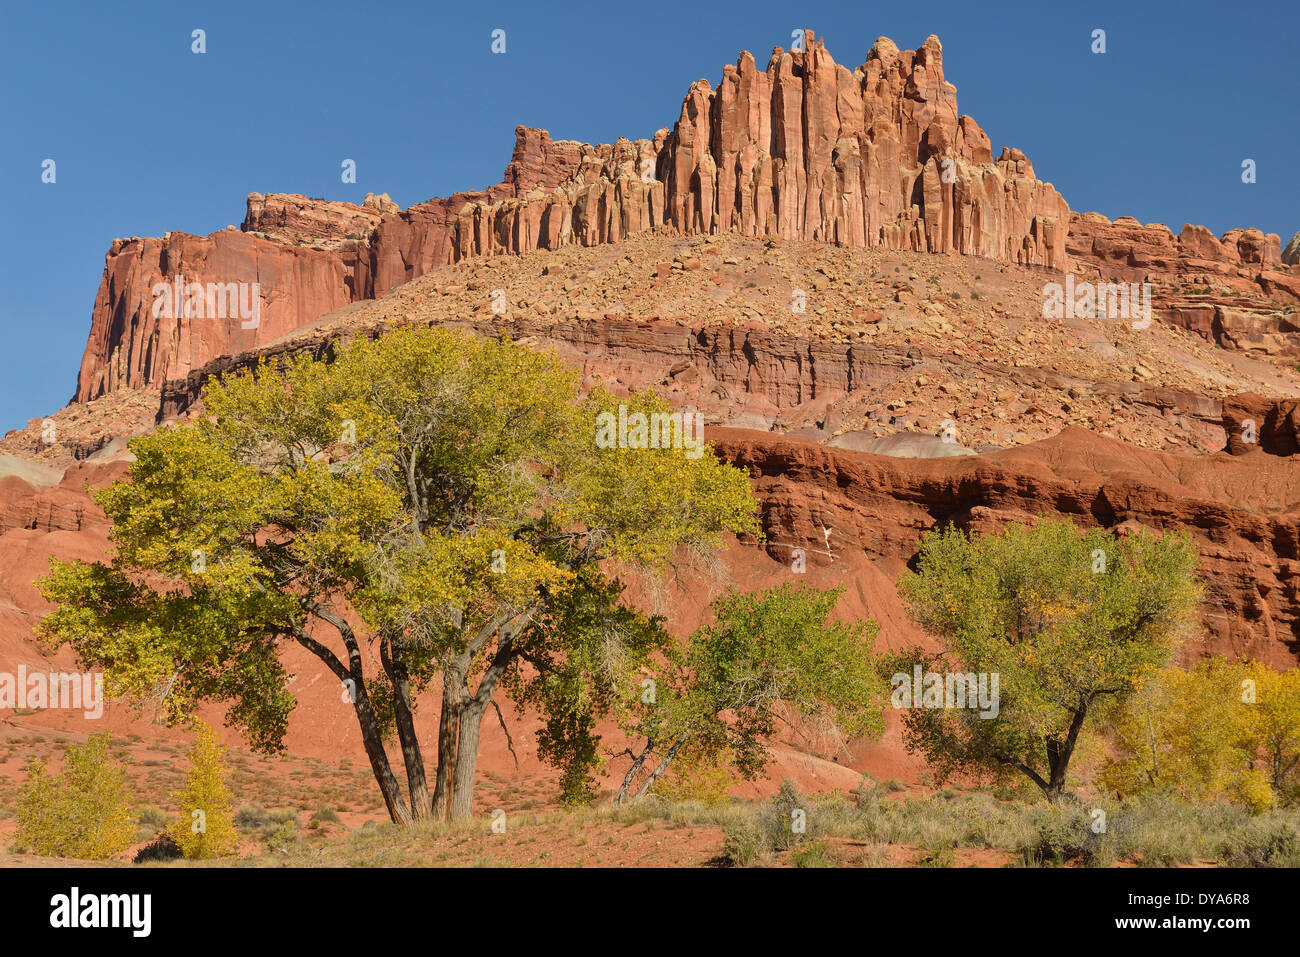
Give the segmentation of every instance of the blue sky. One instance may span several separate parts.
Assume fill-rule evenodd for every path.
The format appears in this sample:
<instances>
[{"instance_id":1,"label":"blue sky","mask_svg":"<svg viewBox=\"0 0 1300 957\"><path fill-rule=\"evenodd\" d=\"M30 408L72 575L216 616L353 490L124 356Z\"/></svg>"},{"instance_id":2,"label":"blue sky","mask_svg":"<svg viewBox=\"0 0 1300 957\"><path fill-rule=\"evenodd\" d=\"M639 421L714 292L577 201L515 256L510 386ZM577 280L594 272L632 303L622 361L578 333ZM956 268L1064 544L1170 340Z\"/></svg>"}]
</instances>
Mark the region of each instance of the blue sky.
<instances>
[{"instance_id":1,"label":"blue sky","mask_svg":"<svg viewBox=\"0 0 1300 957\"><path fill-rule=\"evenodd\" d=\"M0 0L0 62L4 230L0 234L0 432L62 407L72 394L106 251L113 238L176 230L204 234L242 220L246 193L281 191L359 202L367 191L387 192L402 205L498 182L519 124L548 128L555 137L597 142L648 135L674 121L689 83L704 76L714 84L741 48L753 51L761 63L799 27L817 30L838 62L856 67L880 34L912 49L934 32L944 43L946 75L958 88L959 107L983 125L995 148L1019 146L1075 209L1214 230L1253 225L1289 238L1300 226L1300 124L1295 75L1300 18L1295 2L970 3L929 0L925 3L619 3L241 2L28 3ZM340 183L342 159L357 160L357 184ZM1256 159L1258 182L1241 183L1242 158ZM191 30L206 30L207 53L191 54ZM491 31L506 29L507 54L491 53ZM57 183L40 182L45 157L57 162ZM1091 53L1091 32L1107 32L1106 54Z\"/></svg>"}]
</instances>

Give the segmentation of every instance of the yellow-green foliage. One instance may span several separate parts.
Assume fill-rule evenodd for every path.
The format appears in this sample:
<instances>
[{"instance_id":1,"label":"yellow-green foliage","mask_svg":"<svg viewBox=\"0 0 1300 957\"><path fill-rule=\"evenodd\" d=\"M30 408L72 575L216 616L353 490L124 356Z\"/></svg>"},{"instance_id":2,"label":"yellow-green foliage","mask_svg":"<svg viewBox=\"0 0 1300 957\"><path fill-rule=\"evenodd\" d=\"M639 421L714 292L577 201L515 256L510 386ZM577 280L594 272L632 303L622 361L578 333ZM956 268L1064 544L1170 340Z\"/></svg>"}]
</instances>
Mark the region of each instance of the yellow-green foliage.
<instances>
[{"instance_id":1,"label":"yellow-green foliage","mask_svg":"<svg viewBox=\"0 0 1300 957\"><path fill-rule=\"evenodd\" d=\"M1197 550L1185 533L1157 536L1144 532L1121 538L1103 529L1079 530L1069 520L1041 518L1033 527L1014 523L997 534L968 536L953 526L923 536L916 574L904 575L899 588L915 621L941 640L945 652L936 658L912 651L895 655L888 664L904 677L917 665L938 672L984 673L999 678L1000 709L991 719L962 708L909 708L903 712L906 745L924 754L940 777L959 771L1014 769L1026 774L1053 800L1062 795L1073 750L1092 715L1109 702L1132 694L1143 675L1166 664L1173 649L1193 632L1201 589L1195 580Z\"/></svg>"},{"instance_id":2,"label":"yellow-green foliage","mask_svg":"<svg viewBox=\"0 0 1300 957\"><path fill-rule=\"evenodd\" d=\"M674 802L694 801L709 807L725 804L729 798L729 790L734 777L732 770L720 756L701 752L688 750L677 760L654 787L654 792L666 800Z\"/></svg>"},{"instance_id":3,"label":"yellow-green foliage","mask_svg":"<svg viewBox=\"0 0 1300 957\"><path fill-rule=\"evenodd\" d=\"M131 476L94 496L112 522L112 562L53 561L41 593L58 607L40 623L42 636L104 672L106 694L139 702L160 700L163 720L188 720L201 700L226 702L228 720L260 751L280 749L295 702L280 652L287 641L303 645L348 686L365 734L414 710L418 696L444 679L531 699L550 720L542 755L584 773L599 757L596 717L640 693L636 677L665 636L623 613L621 570L662 569L679 551L706 552L722 547L733 533L762 537L748 475L702 447L608 447L599 441L601 417L625 405L639 417L670 409L653 392L617 398L598 388L584 392L580 373L551 354L442 329L404 329L344 346L331 364L300 355L206 384L196 420L131 440ZM313 635L334 632L350 652L343 660Z\"/></svg>"},{"instance_id":4,"label":"yellow-green foliage","mask_svg":"<svg viewBox=\"0 0 1300 957\"><path fill-rule=\"evenodd\" d=\"M106 859L126 849L134 840L135 828L131 812L132 801L122 766L109 754L109 735L91 735L85 745L67 747L64 771L56 778L49 777L44 761L33 761L29 767L27 781L20 787L16 811L18 844L25 849L42 855L91 859Z\"/></svg>"},{"instance_id":5,"label":"yellow-green foliage","mask_svg":"<svg viewBox=\"0 0 1300 957\"><path fill-rule=\"evenodd\" d=\"M669 774L681 760L684 769L677 778L648 778L641 788L653 786L678 798L710 799L726 793L726 781L717 779L717 769L753 781L771 761L770 746L780 731L793 726L817 752L833 754L850 738L884 734L883 703L887 698L887 687L877 672L874 644L879 625L871 619L843 623L830 620L844 589L819 590L802 584L789 583L754 593L729 592L711 604L714 621L696 630L684 645L666 652L666 667L658 674L654 697L624 716L625 727L643 751L624 776L624 787L629 789L638 766L651 774Z\"/></svg>"},{"instance_id":6,"label":"yellow-green foliage","mask_svg":"<svg viewBox=\"0 0 1300 957\"><path fill-rule=\"evenodd\" d=\"M1300 801L1300 669L1293 668L1280 672L1264 664L1252 662L1246 666L1246 678L1254 681L1255 700L1247 713L1247 724L1252 743L1258 750L1261 760L1261 768L1267 776L1269 784L1279 799L1290 802Z\"/></svg>"},{"instance_id":7,"label":"yellow-green foliage","mask_svg":"<svg viewBox=\"0 0 1300 957\"><path fill-rule=\"evenodd\" d=\"M1189 670L1170 668L1151 673L1113 722L1117 756L1106 764L1099 779L1105 786L1123 795L1155 790L1170 790L1186 800L1230 799L1260 812L1294 795L1296 771L1300 760L1300 670L1280 672L1256 662L1229 662L1219 657L1202 662Z\"/></svg>"},{"instance_id":8,"label":"yellow-green foliage","mask_svg":"<svg viewBox=\"0 0 1300 957\"><path fill-rule=\"evenodd\" d=\"M225 751L216 734L206 723L197 722L197 741L190 755L191 765L184 788L180 793L181 817L168 829L187 859L207 859L234 854L239 846L233 817L231 797L225 783Z\"/></svg>"}]
</instances>

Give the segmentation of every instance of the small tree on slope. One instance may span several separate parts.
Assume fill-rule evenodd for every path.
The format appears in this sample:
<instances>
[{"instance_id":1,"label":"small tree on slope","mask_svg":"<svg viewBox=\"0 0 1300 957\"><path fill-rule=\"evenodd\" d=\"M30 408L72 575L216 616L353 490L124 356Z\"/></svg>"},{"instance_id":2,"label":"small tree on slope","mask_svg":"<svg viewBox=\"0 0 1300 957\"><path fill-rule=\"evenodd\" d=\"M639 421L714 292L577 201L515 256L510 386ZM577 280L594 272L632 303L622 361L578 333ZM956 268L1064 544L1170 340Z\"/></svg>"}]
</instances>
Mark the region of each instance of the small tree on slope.
<instances>
[{"instance_id":1,"label":"small tree on slope","mask_svg":"<svg viewBox=\"0 0 1300 957\"><path fill-rule=\"evenodd\" d=\"M873 620L844 624L827 622L844 589L824 591L790 584L753 594L731 593L713 604L714 622L697 630L682 649L671 649L649 701L629 715L628 728L635 743L628 753L633 759L614 798L616 805L645 795L683 752L695 759L723 763L751 781L768 764L770 742L779 729L794 719L841 745L844 738L882 733L885 686L877 674L873 647L877 626ZM634 793L632 787L644 771L644 778Z\"/></svg>"},{"instance_id":2,"label":"small tree on slope","mask_svg":"<svg viewBox=\"0 0 1300 957\"><path fill-rule=\"evenodd\" d=\"M1146 675L1166 664L1175 645L1194 630L1200 589L1193 579L1198 553L1185 532L1157 537L1144 531L1123 539L1098 528L1081 535L1070 521L1043 518L1033 528L1014 523L999 534L968 536L953 526L923 536L916 570L899 583L915 621L942 641L945 653L935 658L915 651L892 655L884 667L906 678L918 664L925 671L998 675L1000 699L995 717L970 708L910 707L903 712L906 745L924 755L941 779L956 771L1018 771L1031 779L1051 802L1064 796L1069 764L1084 725L1102 703L1128 698Z\"/></svg>"}]
</instances>

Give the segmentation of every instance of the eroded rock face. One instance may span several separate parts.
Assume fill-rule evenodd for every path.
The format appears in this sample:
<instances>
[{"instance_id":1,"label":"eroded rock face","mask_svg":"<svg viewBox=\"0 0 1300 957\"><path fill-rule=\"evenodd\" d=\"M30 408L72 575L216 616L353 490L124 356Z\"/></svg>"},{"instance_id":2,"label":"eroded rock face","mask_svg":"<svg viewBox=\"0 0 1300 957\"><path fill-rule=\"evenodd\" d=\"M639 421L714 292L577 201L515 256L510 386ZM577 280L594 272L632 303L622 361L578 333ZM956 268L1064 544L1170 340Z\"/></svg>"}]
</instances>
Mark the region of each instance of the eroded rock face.
<instances>
[{"instance_id":1,"label":"eroded rock face","mask_svg":"<svg viewBox=\"0 0 1300 957\"><path fill-rule=\"evenodd\" d=\"M1300 354L1300 311L1293 307L1300 302L1300 267L1285 264L1278 236L1253 229L1234 229L1217 238L1205 227L1186 224L1176 236L1165 224L1142 224L1128 216L1112 221L1097 213L1074 214L1071 219L1068 241L1070 269L1082 279L1110 282L1150 282L1154 317L1187 330L1227 349L1281 356Z\"/></svg>"},{"instance_id":2,"label":"eroded rock face","mask_svg":"<svg viewBox=\"0 0 1300 957\"><path fill-rule=\"evenodd\" d=\"M360 206L287 194L251 194L242 228L199 237L183 234L117 241L109 251L76 392L77 401L182 376L215 356L255 347L348 302L376 297L431 270L468 257L513 254L574 244L615 243L648 230L665 228L687 235L725 232L917 251L954 252L1055 269L1065 268L1069 207L1050 184L1039 182L1027 157L1011 148L995 158L988 138L971 117L958 115L955 87L944 79L941 42L933 36L913 52L881 37L855 71L838 64L809 30L802 51L774 50L764 71L747 51L725 70L716 90L704 79L690 86L675 125L648 138L598 145L553 140L546 131L520 127L502 183L483 191L460 193L398 210L387 196L371 196ZM153 316L150 290L178 274L196 283L261 282L265 321L252 335L235 323Z\"/></svg>"},{"instance_id":3,"label":"eroded rock face","mask_svg":"<svg viewBox=\"0 0 1300 957\"><path fill-rule=\"evenodd\" d=\"M551 167L568 175L516 183L516 195L500 203L478 202L462 211L457 236L457 256L527 251L570 243L614 242L645 229L665 224L684 234L725 232L934 252L954 251L1022 264L1064 268L1068 205L1050 185L1038 181L1028 160L1018 150L1004 149L995 162L988 138L971 117L958 114L955 87L943 78L941 43L932 35L917 51L900 51L888 38L877 39L864 64L853 71L835 62L823 44L807 30L802 51L775 49L763 71L748 51L726 68L717 89L702 79L691 86L673 130L660 130L655 137L596 147L567 144Z\"/></svg>"},{"instance_id":4,"label":"eroded rock face","mask_svg":"<svg viewBox=\"0 0 1300 957\"><path fill-rule=\"evenodd\" d=\"M911 431L881 439L862 432L842 432L877 386L893 394L915 382L920 350L901 344L838 343L762 330L689 328L668 321L607 318L580 323L525 319L461 320L442 324L489 338L506 337L529 346L550 350L582 372L587 387L598 378L616 390L656 389L676 406L704 412L707 422L801 434L813 440L876 453L921 457L969 453L961 445L942 441L940 415L932 416L937 435L921 435ZM1117 434L1129 434L1131 425L1196 436L1196 448L1217 452L1225 448L1225 430L1233 421L1222 402L1186 390L1130 383L1085 382L1034 369L1016 369L976 362L954 363L952 375L996 383L994 403L1020 388L1086 391L1123 406L1130 425L1117 424ZM314 329L261 350L220 357L162 386L157 421L163 422L188 413L196 404L207 380L247 373L264 359L275 364L295 354L330 360L342 341L378 336L392 327L385 321L361 323L357 314L346 329Z\"/></svg>"},{"instance_id":5,"label":"eroded rock face","mask_svg":"<svg viewBox=\"0 0 1300 957\"><path fill-rule=\"evenodd\" d=\"M1142 224L1130 217L1120 217L1112 221L1097 213L1072 214L1069 225L1068 252L1074 269L1085 275L1094 275L1104 280L1139 281L1152 277L1205 273L1226 284L1239 280L1238 287L1247 292L1255 291L1254 279L1259 273L1282 265L1280 238L1275 234L1266 234L1256 229L1233 229L1217 239L1206 227L1187 224L1177 236L1164 224Z\"/></svg>"},{"instance_id":6,"label":"eroded rock face","mask_svg":"<svg viewBox=\"0 0 1300 957\"><path fill-rule=\"evenodd\" d=\"M1274 399L1250 393L1243 393L1225 400L1223 410L1223 424L1227 439L1226 451L1236 455L1243 455L1259 449L1270 455L1291 456L1300 452L1300 399Z\"/></svg>"},{"instance_id":7,"label":"eroded rock face","mask_svg":"<svg viewBox=\"0 0 1300 957\"><path fill-rule=\"evenodd\" d=\"M1255 658L1291 668L1300 654L1300 539L1294 506L1269 514L1269 503L1295 502L1297 473L1286 460L1262 455L1242 460L1223 455L1192 460L1140 449L1073 427L1046 441L986 455L931 459L903 459L830 448L787 437L728 429L713 429L708 435L721 457L749 470L760 505L769 558L787 562L791 547L805 548L808 563L827 571L862 559L900 569L914 557L919 534L947 522L981 533L997 531L1011 521L1032 522L1040 515L1065 516L1081 525L1114 528L1122 534L1138 528L1190 531L1200 553L1205 599L1200 613L1206 639L1184 650L1185 659L1215 654Z\"/></svg>"},{"instance_id":8,"label":"eroded rock face","mask_svg":"<svg viewBox=\"0 0 1300 957\"><path fill-rule=\"evenodd\" d=\"M240 229L289 246L304 245L316 248L337 248L352 240L365 240L386 214L397 212L399 208L384 194L378 198L369 193L365 203L359 207L351 203L309 198L299 194L267 194L253 193L248 196L247 212Z\"/></svg>"},{"instance_id":9,"label":"eroded rock face","mask_svg":"<svg viewBox=\"0 0 1300 957\"><path fill-rule=\"evenodd\" d=\"M92 325L79 376L76 401L84 401L119 389L140 387L183 375L212 357L259 347L353 300L349 266L337 251L288 246L230 229L204 238L176 232L160 238L129 238L115 241L106 259L105 274L95 301ZM236 285L235 294L251 305L257 299L256 315L221 318L186 315L185 302L161 288L175 283L182 276L183 286L202 285L206 305L208 284Z\"/></svg>"}]
</instances>

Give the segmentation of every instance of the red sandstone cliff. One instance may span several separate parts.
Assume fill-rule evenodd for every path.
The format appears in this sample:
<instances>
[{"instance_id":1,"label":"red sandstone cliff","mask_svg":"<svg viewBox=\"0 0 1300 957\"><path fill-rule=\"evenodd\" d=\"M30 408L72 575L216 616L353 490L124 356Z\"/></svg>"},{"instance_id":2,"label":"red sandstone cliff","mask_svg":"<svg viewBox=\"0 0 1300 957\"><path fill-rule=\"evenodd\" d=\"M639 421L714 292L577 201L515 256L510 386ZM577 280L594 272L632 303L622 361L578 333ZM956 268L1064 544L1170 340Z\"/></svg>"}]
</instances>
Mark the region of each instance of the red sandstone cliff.
<instances>
[{"instance_id":1,"label":"red sandstone cliff","mask_svg":"<svg viewBox=\"0 0 1300 957\"><path fill-rule=\"evenodd\" d=\"M1023 264L1065 268L1069 206L1017 149L1005 149L995 161L988 138L971 117L958 115L955 87L943 78L941 43L932 36L916 51L902 51L882 37L855 71L838 64L809 30L803 51L774 50L764 72L745 51L715 89L704 79L691 86L674 127L649 138L598 146L551 139L547 131L521 128L502 183L484 191L462 193L397 210L383 197L360 206L293 196L251 194L241 231L116 241L109 252L76 391L77 401L182 376L215 356L260 346L343 304L379 295L435 268L467 257L611 242L657 227L688 234L725 232L933 252L953 251ZM260 282L263 319L252 331L232 322L153 316L153 287L178 275L190 282Z\"/></svg>"},{"instance_id":2,"label":"red sandstone cliff","mask_svg":"<svg viewBox=\"0 0 1300 957\"><path fill-rule=\"evenodd\" d=\"M553 140L545 130L517 127L514 152L500 185L398 208L384 194L357 205L282 194L251 194L241 232L228 229L203 238L184 234L115 241L108 254L76 389L75 401L179 378L217 356L260 347L347 303L374 298L431 270L469 257L618 242L653 228L686 235L723 232L927 252L953 252L1077 272L1084 278L1156 282L1156 315L1225 347L1276 354L1300 352L1300 328L1272 307L1300 301L1300 265L1284 265L1279 236L1238 228L1217 239L1205 227L1186 225L1178 236L1162 225L1074 213L1020 151L1006 147L995 160L988 137L971 117L958 114L955 88L943 76L942 47L934 36L913 52L880 37L855 71L837 63L809 30L802 51L774 50L764 71L747 51L725 69L716 89L703 79L690 86L675 125L649 138L598 145ZM251 330L231 320L154 316L152 289L178 275L196 283L259 283L261 322Z\"/></svg>"}]
</instances>

